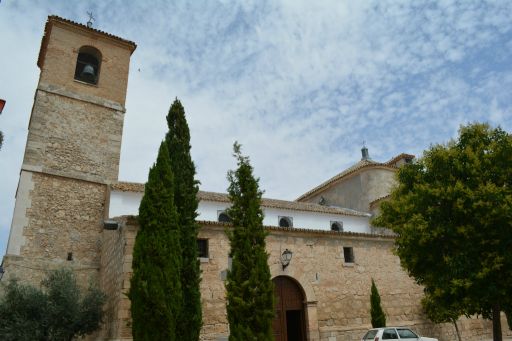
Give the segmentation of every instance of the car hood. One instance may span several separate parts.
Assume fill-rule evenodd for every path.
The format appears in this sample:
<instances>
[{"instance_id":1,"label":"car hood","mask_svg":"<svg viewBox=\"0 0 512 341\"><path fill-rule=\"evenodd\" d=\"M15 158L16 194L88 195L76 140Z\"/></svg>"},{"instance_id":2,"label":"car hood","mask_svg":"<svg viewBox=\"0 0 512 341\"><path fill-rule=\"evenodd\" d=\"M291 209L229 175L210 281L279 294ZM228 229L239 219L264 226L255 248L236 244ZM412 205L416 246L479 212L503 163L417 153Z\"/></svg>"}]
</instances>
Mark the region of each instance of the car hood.
<instances>
[{"instance_id":1,"label":"car hood","mask_svg":"<svg viewBox=\"0 0 512 341\"><path fill-rule=\"evenodd\" d=\"M417 340L420 341L438 341L438 339L426 337L421 337Z\"/></svg>"}]
</instances>

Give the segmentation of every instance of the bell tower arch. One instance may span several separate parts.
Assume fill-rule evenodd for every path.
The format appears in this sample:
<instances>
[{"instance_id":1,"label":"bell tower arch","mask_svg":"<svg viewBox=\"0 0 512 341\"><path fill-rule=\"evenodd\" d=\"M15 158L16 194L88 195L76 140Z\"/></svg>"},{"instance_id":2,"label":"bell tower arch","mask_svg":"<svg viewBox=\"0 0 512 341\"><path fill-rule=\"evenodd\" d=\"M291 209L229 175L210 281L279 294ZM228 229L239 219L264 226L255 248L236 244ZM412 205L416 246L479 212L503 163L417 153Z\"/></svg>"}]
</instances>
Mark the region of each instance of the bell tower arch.
<instances>
[{"instance_id":1,"label":"bell tower arch","mask_svg":"<svg viewBox=\"0 0 512 341\"><path fill-rule=\"evenodd\" d=\"M27 141L20 176L7 250L3 263L6 278L15 276L23 280L37 281L44 275L44 271L63 265L76 269L78 273L97 278L100 265L100 240L105 212L108 184L117 181L130 57L136 47L135 43L78 23L55 16L49 16L46 24L37 64L41 70L29 124Z\"/></svg>"}]
</instances>

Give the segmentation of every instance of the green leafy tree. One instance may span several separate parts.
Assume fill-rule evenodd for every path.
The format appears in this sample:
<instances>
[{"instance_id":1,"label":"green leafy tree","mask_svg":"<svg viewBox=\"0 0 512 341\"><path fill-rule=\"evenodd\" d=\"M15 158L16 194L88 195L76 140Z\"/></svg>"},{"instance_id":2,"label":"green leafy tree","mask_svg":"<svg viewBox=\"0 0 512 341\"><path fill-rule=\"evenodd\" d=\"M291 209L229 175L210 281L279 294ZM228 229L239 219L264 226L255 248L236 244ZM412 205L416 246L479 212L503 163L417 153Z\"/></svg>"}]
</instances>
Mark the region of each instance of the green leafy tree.
<instances>
[{"instance_id":1,"label":"green leafy tree","mask_svg":"<svg viewBox=\"0 0 512 341\"><path fill-rule=\"evenodd\" d=\"M265 248L265 242L266 232L263 227L263 213L260 207L262 193L259 189L258 180L253 177L253 169L249 162L249 158L242 155L239 143L234 143L234 155L237 160L238 170L228 172L229 187L228 192L232 205L228 212L233 224L233 228L227 231L231 245L230 256L232 260L232 267L227 276L227 312L230 329L229 341L258 341L273 340L272 329L272 323L274 315L273 285L268 264L268 255Z\"/></svg>"},{"instance_id":2,"label":"green leafy tree","mask_svg":"<svg viewBox=\"0 0 512 341\"><path fill-rule=\"evenodd\" d=\"M485 124L472 124L460 129L458 139L447 144L432 146L416 163L403 166L398 173L398 186L392 192L390 201L382 203L380 215L372 224L390 228L397 234L395 248L403 266L417 283L432 289L446 287L441 293L439 299L451 306L453 302L458 302L466 314L480 314L493 320L493 336L495 341L502 341L500 311L511 305L512 291L512 254L510 250L512 243L512 136L498 127L494 129Z\"/></svg>"},{"instance_id":3,"label":"green leafy tree","mask_svg":"<svg viewBox=\"0 0 512 341\"><path fill-rule=\"evenodd\" d=\"M42 288L37 288L30 285L22 285L15 280L8 282L3 296L0 300L0 339L7 341L70 341L74 338L84 336L93 332L99 328L103 315L102 307L105 301L105 295L93 286L89 287L85 293L81 292L73 272L64 268L51 272L42 283Z\"/></svg>"},{"instance_id":4,"label":"green leafy tree","mask_svg":"<svg viewBox=\"0 0 512 341\"><path fill-rule=\"evenodd\" d=\"M459 329L457 323L459 317L464 314L461 308L455 303L448 305L448 303L440 298L444 295L439 295L440 290L444 289L440 289L430 293L426 289L426 294L421 303L424 310L428 318L433 322L437 324L440 323L452 323L454 326L458 340L462 341Z\"/></svg>"},{"instance_id":5,"label":"green leafy tree","mask_svg":"<svg viewBox=\"0 0 512 341\"><path fill-rule=\"evenodd\" d=\"M190 154L190 134L183 106L177 98L170 108L167 118L169 130L166 136L166 143L168 147L171 167L174 175L174 201L178 214L178 222L182 255L181 283L183 299L182 310L178 323L178 334L183 340L198 341L202 320L200 285L200 269L197 246L198 225L196 222L198 203L197 195L199 182L195 180L195 167Z\"/></svg>"},{"instance_id":6,"label":"green leafy tree","mask_svg":"<svg viewBox=\"0 0 512 341\"><path fill-rule=\"evenodd\" d=\"M379 293L377 288L373 279L372 278L371 295L370 299L371 301L371 323L373 328L378 328L386 326L386 317L384 312L381 306L381 301Z\"/></svg>"},{"instance_id":7,"label":"green leafy tree","mask_svg":"<svg viewBox=\"0 0 512 341\"><path fill-rule=\"evenodd\" d=\"M154 341L163 340L183 340L177 333L177 325L182 304L181 283L180 277L181 271L181 251L178 227L178 218L174 201L174 182L166 142L161 142L156 163L151 167L142 200L139 209L139 223L140 227L135 240L132 265L133 273L129 295L131 301L132 327L133 340L150 340Z\"/></svg>"}]
</instances>

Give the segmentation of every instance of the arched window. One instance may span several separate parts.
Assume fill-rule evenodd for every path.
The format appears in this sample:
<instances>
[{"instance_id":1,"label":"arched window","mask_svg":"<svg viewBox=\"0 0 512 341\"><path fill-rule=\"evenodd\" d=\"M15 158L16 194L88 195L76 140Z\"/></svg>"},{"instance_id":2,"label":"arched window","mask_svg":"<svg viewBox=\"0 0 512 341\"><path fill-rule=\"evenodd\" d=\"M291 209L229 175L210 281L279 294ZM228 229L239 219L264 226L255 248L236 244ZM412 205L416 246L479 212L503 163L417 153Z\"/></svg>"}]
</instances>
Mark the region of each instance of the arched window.
<instances>
[{"instance_id":1,"label":"arched window","mask_svg":"<svg viewBox=\"0 0 512 341\"><path fill-rule=\"evenodd\" d=\"M224 211L219 211L218 214L218 221L221 222L231 222L231 219L228 214Z\"/></svg>"},{"instance_id":2,"label":"arched window","mask_svg":"<svg viewBox=\"0 0 512 341\"><path fill-rule=\"evenodd\" d=\"M91 84L97 84L98 82L101 63L101 53L95 48L88 46L84 46L80 48L77 59L74 78L77 80Z\"/></svg>"},{"instance_id":3,"label":"arched window","mask_svg":"<svg viewBox=\"0 0 512 341\"><path fill-rule=\"evenodd\" d=\"M331 229L332 231L343 232L343 222L341 221L331 221Z\"/></svg>"},{"instance_id":4,"label":"arched window","mask_svg":"<svg viewBox=\"0 0 512 341\"><path fill-rule=\"evenodd\" d=\"M288 228L289 227L293 227L293 221L292 217L284 216L279 216L278 223L279 223L279 227L284 227Z\"/></svg>"}]
</instances>

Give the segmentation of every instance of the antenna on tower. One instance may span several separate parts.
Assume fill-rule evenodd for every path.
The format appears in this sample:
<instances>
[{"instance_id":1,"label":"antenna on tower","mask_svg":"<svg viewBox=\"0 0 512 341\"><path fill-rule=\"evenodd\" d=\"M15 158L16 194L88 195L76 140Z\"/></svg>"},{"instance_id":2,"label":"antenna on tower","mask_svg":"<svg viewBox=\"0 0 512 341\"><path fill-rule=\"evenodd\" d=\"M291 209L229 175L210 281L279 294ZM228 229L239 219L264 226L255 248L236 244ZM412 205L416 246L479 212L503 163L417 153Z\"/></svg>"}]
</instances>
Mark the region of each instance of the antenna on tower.
<instances>
[{"instance_id":1,"label":"antenna on tower","mask_svg":"<svg viewBox=\"0 0 512 341\"><path fill-rule=\"evenodd\" d=\"M95 19L93 16L92 12L87 12L88 16L89 16L89 20L87 22L87 27L90 28L92 27L93 23L93 22Z\"/></svg>"}]
</instances>

